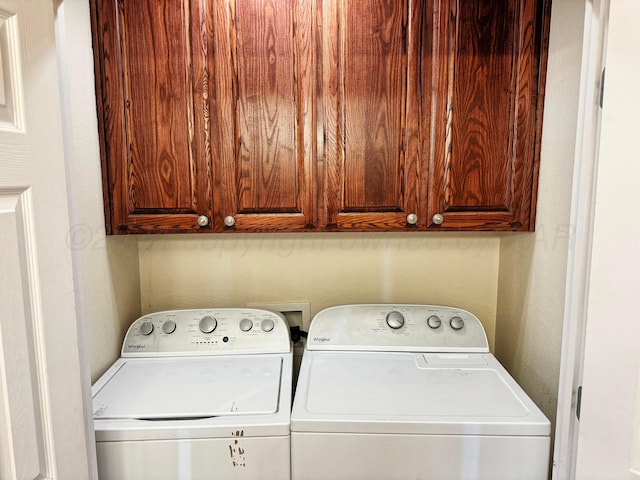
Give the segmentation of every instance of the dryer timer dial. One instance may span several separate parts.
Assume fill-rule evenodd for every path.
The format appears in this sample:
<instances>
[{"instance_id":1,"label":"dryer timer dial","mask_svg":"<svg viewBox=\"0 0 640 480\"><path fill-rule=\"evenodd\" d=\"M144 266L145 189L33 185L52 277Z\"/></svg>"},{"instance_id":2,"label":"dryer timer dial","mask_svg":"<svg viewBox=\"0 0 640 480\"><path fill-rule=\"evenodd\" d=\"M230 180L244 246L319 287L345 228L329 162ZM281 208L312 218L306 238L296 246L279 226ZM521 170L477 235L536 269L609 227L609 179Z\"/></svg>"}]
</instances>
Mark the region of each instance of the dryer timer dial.
<instances>
[{"instance_id":1,"label":"dryer timer dial","mask_svg":"<svg viewBox=\"0 0 640 480\"><path fill-rule=\"evenodd\" d=\"M176 329L176 322L172 320L168 320L163 323L162 327L162 331L166 334L172 334Z\"/></svg>"},{"instance_id":2,"label":"dryer timer dial","mask_svg":"<svg viewBox=\"0 0 640 480\"><path fill-rule=\"evenodd\" d=\"M435 315L432 315L428 317L427 321L427 325L432 329L437 329L441 326L442 322L439 316Z\"/></svg>"},{"instance_id":3,"label":"dryer timer dial","mask_svg":"<svg viewBox=\"0 0 640 480\"><path fill-rule=\"evenodd\" d=\"M246 332L250 331L253 327L253 322L251 319L247 318L242 318L239 323L239 327L241 331Z\"/></svg>"},{"instance_id":4,"label":"dryer timer dial","mask_svg":"<svg viewBox=\"0 0 640 480\"><path fill-rule=\"evenodd\" d=\"M211 333L216 329L217 325L217 321L215 317L207 315L200 320L199 324L199 328L201 332L206 334Z\"/></svg>"},{"instance_id":5,"label":"dryer timer dial","mask_svg":"<svg viewBox=\"0 0 640 480\"><path fill-rule=\"evenodd\" d=\"M461 330L464 326L464 321L461 317L457 316L455 316L451 318L449 323L450 323L451 328L455 330Z\"/></svg>"},{"instance_id":6,"label":"dryer timer dial","mask_svg":"<svg viewBox=\"0 0 640 480\"><path fill-rule=\"evenodd\" d=\"M274 329L275 325L275 321L270 318L269 318L262 320L261 325L262 330L265 332L270 332Z\"/></svg>"},{"instance_id":7,"label":"dryer timer dial","mask_svg":"<svg viewBox=\"0 0 640 480\"><path fill-rule=\"evenodd\" d=\"M153 332L154 328L154 324L148 321L144 321L140 326L140 332L141 334L146 336L150 335Z\"/></svg>"},{"instance_id":8,"label":"dryer timer dial","mask_svg":"<svg viewBox=\"0 0 640 480\"><path fill-rule=\"evenodd\" d=\"M387 314L386 318L386 322L389 327L393 329L399 329L404 326L405 322L404 315L400 312L394 310Z\"/></svg>"}]
</instances>

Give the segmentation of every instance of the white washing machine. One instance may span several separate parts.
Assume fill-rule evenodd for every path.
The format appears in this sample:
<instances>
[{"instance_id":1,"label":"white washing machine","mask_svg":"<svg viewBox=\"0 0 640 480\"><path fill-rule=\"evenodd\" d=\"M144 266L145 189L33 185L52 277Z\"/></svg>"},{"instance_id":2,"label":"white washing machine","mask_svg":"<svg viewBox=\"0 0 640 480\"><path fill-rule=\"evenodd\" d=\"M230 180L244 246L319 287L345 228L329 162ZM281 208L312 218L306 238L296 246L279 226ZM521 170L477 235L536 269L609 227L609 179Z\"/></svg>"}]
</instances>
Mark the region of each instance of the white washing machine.
<instances>
[{"instance_id":1,"label":"white washing machine","mask_svg":"<svg viewBox=\"0 0 640 480\"><path fill-rule=\"evenodd\" d=\"M200 309L159 312L143 316L131 324L124 341L121 357L95 384L92 389L99 476L101 480L290 479L290 413L292 390L292 357L288 324L279 314L257 309Z\"/></svg>"},{"instance_id":2,"label":"white washing machine","mask_svg":"<svg viewBox=\"0 0 640 480\"><path fill-rule=\"evenodd\" d=\"M485 332L479 320L470 312L450 307L423 305L347 305L326 309L315 316L311 324L296 390L291 420L292 478L296 480L321 479L431 479L522 480L547 479L550 447L550 422L489 351Z\"/></svg>"}]
</instances>

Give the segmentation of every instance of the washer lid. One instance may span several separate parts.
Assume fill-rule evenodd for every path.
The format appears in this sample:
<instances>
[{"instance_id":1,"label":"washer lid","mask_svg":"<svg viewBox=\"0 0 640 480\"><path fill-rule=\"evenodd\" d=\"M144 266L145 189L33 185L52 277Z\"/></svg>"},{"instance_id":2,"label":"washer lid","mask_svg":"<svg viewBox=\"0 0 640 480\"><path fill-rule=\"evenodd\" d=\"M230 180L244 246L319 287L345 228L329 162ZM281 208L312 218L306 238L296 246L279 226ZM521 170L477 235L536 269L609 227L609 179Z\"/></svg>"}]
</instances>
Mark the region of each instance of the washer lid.
<instances>
[{"instance_id":1,"label":"washer lid","mask_svg":"<svg viewBox=\"0 0 640 480\"><path fill-rule=\"evenodd\" d=\"M321 431L399 433L465 434L537 434L548 435L550 423L491 355L477 354L438 354L346 352L314 352L309 357L298 381L298 389L292 416L292 431Z\"/></svg>"},{"instance_id":2,"label":"washer lid","mask_svg":"<svg viewBox=\"0 0 640 480\"><path fill-rule=\"evenodd\" d=\"M282 357L253 357L211 357L148 359L136 359L124 360L120 368L93 397L94 419L182 419L237 415L270 414L277 412L282 368Z\"/></svg>"}]
</instances>

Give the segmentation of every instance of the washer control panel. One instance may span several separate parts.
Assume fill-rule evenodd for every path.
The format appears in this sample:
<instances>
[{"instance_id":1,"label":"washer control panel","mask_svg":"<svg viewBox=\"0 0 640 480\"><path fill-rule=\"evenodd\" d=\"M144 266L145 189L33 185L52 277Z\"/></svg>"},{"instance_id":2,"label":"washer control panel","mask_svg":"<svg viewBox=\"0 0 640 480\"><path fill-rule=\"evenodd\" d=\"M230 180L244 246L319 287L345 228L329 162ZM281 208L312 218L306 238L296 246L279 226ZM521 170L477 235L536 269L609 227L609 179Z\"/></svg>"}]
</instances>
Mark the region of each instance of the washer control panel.
<instances>
[{"instance_id":1,"label":"washer control panel","mask_svg":"<svg viewBox=\"0 0 640 480\"><path fill-rule=\"evenodd\" d=\"M307 346L308 350L355 350L388 351L450 352L489 352L486 334L482 325L478 318L468 311L453 307L432 305L418 305L360 304L332 307L321 311L313 318L308 335Z\"/></svg>"},{"instance_id":2,"label":"washer control panel","mask_svg":"<svg viewBox=\"0 0 640 480\"><path fill-rule=\"evenodd\" d=\"M165 311L144 315L132 323L127 332L122 349L122 357L141 356L155 356L265 353L287 353L291 350L289 330L286 320L279 314L265 310L249 308L215 308Z\"/></svg>"}]
</instances>

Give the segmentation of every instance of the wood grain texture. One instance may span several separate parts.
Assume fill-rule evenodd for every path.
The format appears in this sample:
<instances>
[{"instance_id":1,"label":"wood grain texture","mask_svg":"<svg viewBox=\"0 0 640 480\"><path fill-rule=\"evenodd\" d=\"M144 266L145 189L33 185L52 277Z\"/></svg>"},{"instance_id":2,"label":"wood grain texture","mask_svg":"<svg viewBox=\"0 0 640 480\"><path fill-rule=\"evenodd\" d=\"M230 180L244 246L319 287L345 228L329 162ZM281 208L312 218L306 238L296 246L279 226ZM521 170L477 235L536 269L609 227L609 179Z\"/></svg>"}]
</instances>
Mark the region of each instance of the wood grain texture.
<instances>
[{"instance_id":1,"label":"wood grain texture","mask_svg":"<svg viewBox=\"0 0 640 480\"><path fill-rule=\"evenodd\" d=\"M434 97L435 124L433 134L433 155L430 162L429 217L436 213L444 214L445 222L440 226L430 223L429 227L439 229L528 230L534 226L531 215L539 156L538 148L540 140L538 126L541 121L542 104L538 102L538 93L545 83L540 74L541 46L543 41L542 28L549 20L544 15L546 1L522 0L510 2L472 0L463 2L449 0L441 3L433 18L437 37L433 43L434 56L439 58L432 75L435 90L447 93L444 97Z\"/></svg>"},{"instance_id":2,"label":"wood grain texture","mask_svg":"<svg viewBox=\"0 0 640 480\"><path fill-rule=\"evenodd\" d=\"M403 137L402 132L403 116L406 105L406 73L405 2L378 0L363 0L344 3L342 14L341 70L344 132L345 137L344 150L344 211L373 210L400 210L402 202L400 193L401 173L403 161Z\"/></svg>"},{"instance_id":3,"label":"wood grain texture","mask_svg":"<svg viewBox=\"0 0 640 480\"><path fill-rule=\"evenodd\" d=\"M115 105L123 105L117 74L119 72L118 37L115 25L108 20L115 17L115 3L102 0L91 0L90 5L93 44L96 93L96 105L98 121L98 132L101 154L102 185L104 202L105 229L107 234L118 233L114 225L118 223L120 218L120 210L114 207L121 187L118 176L114 173L118 164L117 158L123 145L123 116Z\"/></svg>"},{"instance_id":4,"label":"wood grain texture","mask_svg":"<svg viewBox=\"0 0 640 480\"><path fill-rule=\"evenodd\" d=\"M419 160L423 127L422 114L424 97L419 79L420 52L423 24L423 1L358 0L349 2L324 2L322 23L323 39L322 64L323 71L324 167L326 195L325 229L345 228L350 230L407 229L406 216L415 212L423 222L419 199Z\"/></svg>"},{"instance_id":5,"label":"wood grain texture","mask_svg":"<svg viewBox=\"0 0 640 480\"><path fill-rule=\"evenodd\" d=\"M207 85L202 83L206 52L198 49L200 43L191 39L191 33L202 21L200 3L174 0L164 2L123 0L93 0L92 11L96 52L96 76L104 175L107 179L107 189L111 233L130 233L152 231L191 231L200 228L196 222L199 215L212 215L210 201L205 194L211 183L207 175L205 147L207 139L201 135L206 109L202 100L207 94ZM197 49L196 62L192 63L192 45Z\"/></svg>"},{"instance_id":6,"label":"wood grain texture","mask_svg":"<svg viewBox=\"0 0 640 480\"><path fill-rule=\"evenodd\" d=\"M239 212L244 213L254 213L264 211L299 211L297 193L296 91L294 78L295 70L295 39L293 27L295 0L289 0L285 2L246 0L237 0L235 20L237 38L235 56L238 93L237 120L238 128L239 192Z\"/></svg>"},{"instance_id":7,"label":"wood grain texture","mask_svg":"<svg viewBox=\"0 0 640 480\"><path fill-rule=\"evenodd\" d=\"M452 53L455 57L453 91L449 107L453 115L450 158L447 167L450 171L445 200L447 210L469 210L480 209L507 210L511 197L512 150L511 143L514 121L516 76L514 66L518 45L514 42L516 23L515 2L484 2L462 2L457 12L457 35L455 49Z\"/></svg>"},{"instance_id":8,"label":"wood grain texture","mask_svg":"<svg viewBox=\"0 0 640 480\"><path fill-rule=\"evenodd\" d=\"M212 105L212 132L218 143L213 162L218 166L216 180L219 191L216 201L216 219L222 221L227 215L236 218L232 230L274 231L303 229L313 223L315 160L314 112L315 82L313 4L307 0L290 0L283 2L272 0L228 0L213 5L213 27L211 47L214 52L214 101Z\"/></svg>"},{"instance_id":9,"label":"wood grain texture","mask_svg":"<svg viewBox=\"0 0 640 480\"><path fill-rule=\"evenodd\" d=\"M533 69L531 73L532 82L537 85L535 98L530 99L536 104L536 119L530 118L528 125L536 125L532 128L535 139L533 147L533 163L530 174L531 192L529 219L529 230L534 232L536 222L537 198L541 151L541 145L547 68L548 63L550 28L551 6L552 0L543 0L535 2L537 24L533 36L535 52Z\"/></svg>"},{"instance_id":10,"label":"wood grain texture","mask_svg":"<svg viewBox=\"0 0 640 480\"><path fill-rule=\"evenodd\" d=\"M532 230L534 222L548 34L550 0L435 0L284 0L161 0L91 0L107 226L109 233L159 232L465 230ZM211 222L205 229L197 226L198 215L207 215ZM431 220L435 212L445 215L444 225L434 225ZM407 214L417 213L418 224L407 225ZM227 215L235 218L234 227L223 226Z\"/></svg>"},{"instance_id":11,"label":"wood grain texture","mask_svg":"<svg viewBox=\"0 0 640 480\"><path fill-rule=\"evenodd\" d=\"M193 211L190 138L189 124L193 122L190 104L190 42L184 9L183 0L167 0L160 2L153 0L134 0L121 3L120 27L123 35L123 55L128 154L129 193L134 213L140 213L148 209L182 209L183 213Z\"/></svg>"},{"instance_id":12,"label":"wood grain texture","mask_svg":"<svg viewBox=\"0 0 640 480\"><path fill-rule=\"evenodd\" d=\"M199 215L204 215L210 220L210 224L204 228L200 226L197 231L205 233L215 229L213 203L213 169L210 104L211 100L211 62L212 52L209 44L211 20L208 0L191 0L190 41L192 82L190 86L192 89L193 123L190 127L192 155L191 168L192 184L195 189L193 193L195 200L195 212Z\"/></svg>"},{"instance_id":13,"label":"wood grain texture","mask_svg":"<svg viewBox=\"0 0 640 480\"><path fill-rule=\"evenodd\" d=\"M336 226L338 222L337 217L342 208L342 172L344 163L343 156L343 127L340 106L340 90L339 49L340 41L339 14L338 3L334 1L322 1L319 22L321 26L321 49L318 54L320 60L318 66L322 72L320 85L322 102L320 110L323 123L317 127L323 132L321 151L323 176L323 195L321 221L320 225L324 228L328 226Z\"/></svg>"}]
</instances>

